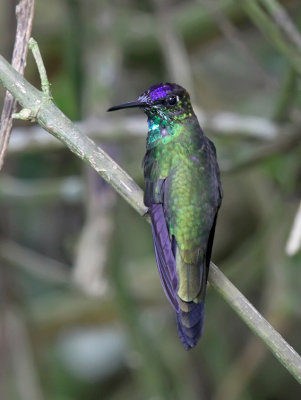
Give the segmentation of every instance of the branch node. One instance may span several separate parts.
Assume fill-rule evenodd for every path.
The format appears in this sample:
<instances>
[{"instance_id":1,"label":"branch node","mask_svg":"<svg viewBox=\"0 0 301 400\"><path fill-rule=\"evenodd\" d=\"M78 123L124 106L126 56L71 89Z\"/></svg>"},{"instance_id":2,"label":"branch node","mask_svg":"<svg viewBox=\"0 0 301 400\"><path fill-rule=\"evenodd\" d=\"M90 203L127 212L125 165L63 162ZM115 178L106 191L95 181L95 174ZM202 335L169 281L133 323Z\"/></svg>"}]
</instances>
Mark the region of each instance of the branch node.
<instances>
[{"instance_id":1,"label":"branch node","mask_svg":"<svg viewBox=\"0 0 301 400\"><path fill-rule=\"evenodd\" d=\"M36 121L36 117L37 113L33 111L32 110L27 108L22 108L20 112L16 113L13 113L12 116L13 119L28 120L31 122L35 122Z\"/></svg>"}]
</instances>

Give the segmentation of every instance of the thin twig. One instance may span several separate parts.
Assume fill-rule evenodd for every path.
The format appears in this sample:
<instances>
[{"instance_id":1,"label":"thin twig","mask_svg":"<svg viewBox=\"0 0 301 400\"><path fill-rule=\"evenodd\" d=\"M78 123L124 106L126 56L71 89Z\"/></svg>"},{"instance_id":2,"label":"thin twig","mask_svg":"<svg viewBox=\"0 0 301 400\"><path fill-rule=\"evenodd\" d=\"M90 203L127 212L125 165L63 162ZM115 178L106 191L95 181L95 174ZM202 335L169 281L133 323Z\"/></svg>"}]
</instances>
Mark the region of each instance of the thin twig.
<instances>
[{"instance_id":1,"label":"thin twig","mask_svg":"<svg viewBox=\"0 0 301 400\"><path fill-rule=\"evenodd\" d=\"M21 0L16 8L17 22L17 28L12 60L12 66L21 74L23 74L25 67L28 48L28 42L31 34L34 11L35 0ZM2 168L7 148L12 127L12 115L15 111L17 103L13 96L7 91L5 98L1 117L0 130L0 169Z\"/></svg>"},{"instance_id":2,"label":"thin twig","mask_svg":"<svg viewBox=\"0 0 301 400\"><path fill-rule=\"evenodd\" d=\"M42 91L46 96L51 97L50 92L50 85L47 77L47 73L44 65L38 45L36 41L32 38L30 38L29 43L29 49L31 50L35 60L39 73L41 81L41 85Z\"/></svg>"},{"instance_id":3,"label":"thin twig","mask_svg":"<svg viewBox=\"0 0 301 400\"><path fill-rule=\"evenodd\" d=\"M70 150L96 170L140 215L145 215L147 210L143 202L143 193L130 176L101 149L90 139L82 134L72 122L56 107L52 101L43 102L44 94L36 89L11 67L4 58L0 56L0 80L22 106L32 111L36 117L38 123L45 129L64 143ZM301 381L301 358L295 351L281 336L261 315L215 265L211 263L211 269L209 281L222 296L225 300L246 323L265 343L277 358L300 383Z\"/></svg>"}]
</instances>

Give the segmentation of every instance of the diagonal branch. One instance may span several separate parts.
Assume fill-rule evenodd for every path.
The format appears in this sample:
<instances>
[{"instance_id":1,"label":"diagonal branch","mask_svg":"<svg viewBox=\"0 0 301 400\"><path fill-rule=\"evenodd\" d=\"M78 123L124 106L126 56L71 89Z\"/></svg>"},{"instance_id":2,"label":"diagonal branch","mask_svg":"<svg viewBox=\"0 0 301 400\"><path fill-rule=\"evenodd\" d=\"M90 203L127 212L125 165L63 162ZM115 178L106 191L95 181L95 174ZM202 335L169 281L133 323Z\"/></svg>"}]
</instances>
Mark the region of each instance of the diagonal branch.
<instances>
[{"instance_id":1,"label":"diagonal branch","mask_svg":"<svg viewBox=\"0 0 301 400\"><path fill-rule=\"evenodd\" d=\"M73 123L57 108L51 100L25 80L19 73L14 70L4 58L0 55L0 80L22 106L27 110L26 114L30 117L35 117L38 123L46 130L65 144L69 149L93 168L140 214L144 216L147 210L143 202L142 191L128 174L88 137L83 135ZM240 317L264 342L278 359L301 384L301 358L295 351L249 302L215 265L211 263L211 269L209 280L211 284Z\"/></svg>"},{"instance_id":2,"label":"diagonal branch","mask_svg":"<svg viewBox=\"0 0 301 400\"><path fill-rule=\"evenodd\" d=\"M34 11L35 0L21 0L16 8L17 22L17 28L12 60L12 66L23 75L26 63L26 59L28 48L28 42L31 35L32 26ZM5 98L1 117L0 130L0 170L2 167L12 127L12 115L15 111L17 103L13 96L7 92Z\"/></svg>"}]
</instances>

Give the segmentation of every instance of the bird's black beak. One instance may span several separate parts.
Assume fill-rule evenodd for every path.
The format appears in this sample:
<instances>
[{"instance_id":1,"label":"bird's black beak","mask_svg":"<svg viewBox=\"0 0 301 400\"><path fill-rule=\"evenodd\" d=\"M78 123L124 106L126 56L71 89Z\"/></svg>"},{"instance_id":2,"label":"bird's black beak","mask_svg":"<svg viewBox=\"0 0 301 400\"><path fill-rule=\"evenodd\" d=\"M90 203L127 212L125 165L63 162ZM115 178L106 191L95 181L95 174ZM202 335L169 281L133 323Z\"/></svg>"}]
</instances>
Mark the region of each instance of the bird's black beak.
<instances>
[{"instance_id":1,"label":"bird's black beak","mask_svg":"<svg viewBox=\"0 0 301 400\"><path fill-rule=\"evenodd\" d=\"M119 105L114 106L109 108L107 111L110 112L110 111L114 111L127 108L132 108L139 107L143 108L143 107L147 106L147 103L138 101L133 101L135 102L130 102Z\"/></svg>"}]
</instances>

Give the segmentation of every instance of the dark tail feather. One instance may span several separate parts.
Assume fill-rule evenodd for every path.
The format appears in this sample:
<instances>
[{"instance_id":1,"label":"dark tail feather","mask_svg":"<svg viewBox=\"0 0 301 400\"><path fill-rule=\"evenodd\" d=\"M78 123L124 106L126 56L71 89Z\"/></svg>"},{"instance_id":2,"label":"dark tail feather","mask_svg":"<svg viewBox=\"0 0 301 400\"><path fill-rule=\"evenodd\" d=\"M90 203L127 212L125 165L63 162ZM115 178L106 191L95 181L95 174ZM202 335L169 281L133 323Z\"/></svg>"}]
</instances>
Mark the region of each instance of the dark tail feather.
<instances>
[{"instance_id":1,"label":"dark tail feather","mask_svg":"<svg viewBox=\"0 0 301 400\"><path fill-rule=\"evenodd\" d=\"M204 302L199 303L189 302L181 302L180 306L181 308L180 312L177 313L178 331L178 335L186 350L188 350L196 345L202 335L204 322Z\"/></svg>"}]
</instances>

